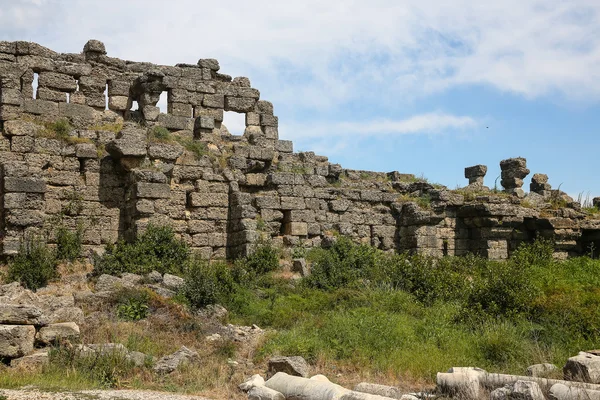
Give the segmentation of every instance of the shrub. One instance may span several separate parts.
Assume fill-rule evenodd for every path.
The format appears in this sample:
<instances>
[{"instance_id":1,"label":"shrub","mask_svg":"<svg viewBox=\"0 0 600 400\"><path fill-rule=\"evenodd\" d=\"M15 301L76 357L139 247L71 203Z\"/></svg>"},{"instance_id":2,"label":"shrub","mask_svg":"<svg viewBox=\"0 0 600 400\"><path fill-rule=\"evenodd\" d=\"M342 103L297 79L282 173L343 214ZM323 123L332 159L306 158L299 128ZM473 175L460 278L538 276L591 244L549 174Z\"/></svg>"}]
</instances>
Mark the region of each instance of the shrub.
<instances>
[{"instance_id":1,"label":"shrub","mask_svg":"<svg viewBox=\"0 0 600 400\"><path fill-rule=\"evenodd\" d=\"M155 270L161 273L172 273L183 274L184 266L189 256L189 248L184 242L175 238L172 228L149 225L144 233L132 243L120 241L115 245L107 245L105 253L100 257L94 259L94 275L107 274L116 275L126 272L144 274Z\"/></svg>"},{"instance_id":2,"label":"shrub","mask_svg":"<svg viewBox=\"0 0 600 400\"><path fill-rule=\"evenodd\" d=\"M56 252L56 259L63 261L73 261L81 255L82 247L82 231L80 227L74 232L71 231L60 225L56 233L56 241L57 245Z\"/></svg>"},{"instance_id":3,"label":"shrub","mask_svg":"<svg viewBox=\"0 0 600 400\"><path fill-rule=\"evenodd\" d=\"M271 242L263 241L259 241L251 254L246 257L242 260L241 264L246 271L251 274L262 275L275 270L279 267L279 250L272 246Z\"/></svg>"},{"instance_id":4,"label":"shrub","mask_svg":"<svg viewBox=\"0 0 600 400\"><path fill-rule=\"evenodd\" d=\"M201 308L219 302L223 302L232 294L235 289L234 279L228 266L223 263L210 264L206 261L193 259L189 264L183 288L181 289L181 293L191 307L196 308Z\"/></svg>"},{"instance_id":5,"label":"shrub","mask_svg":"<svg viewBox=\"0 0 600 400\"><path fill-rule=\"evenodd\" d=\"M117 316L122 319L130 321L137 321L147 317L149 309L149 294L144 290L125 290L118 294Z\"/></svg>"},{"instance_id":6,"label":"shrub","mask_svg":"<svg viewBox=\"0 0 600 400\"><path fill-rule=\"evenodd\" d=\"M307 279L307 284L312 287L329 290L346 286L355 283L362 278L368 278L376 268L380 253L373 247L365 245L356 245L348 238L344 237L340 237L330 249L317 249L309 254L309 259L313 262L311 275Z\"/></svg>"},{"instance_id":7,"label":"shrub","mask_svg":"<svg viewBox=\"0 0 600 400\"><path fill-rule=\"evenodd\" d=\"M34 291L42 287L46 286L49 281L57 277L57 262L55 253L41 239L34 237L29 237L21 245L18 253L9 263L7 275L9 281L18 281L25 287Z\"/></svg>"}]
</instances>

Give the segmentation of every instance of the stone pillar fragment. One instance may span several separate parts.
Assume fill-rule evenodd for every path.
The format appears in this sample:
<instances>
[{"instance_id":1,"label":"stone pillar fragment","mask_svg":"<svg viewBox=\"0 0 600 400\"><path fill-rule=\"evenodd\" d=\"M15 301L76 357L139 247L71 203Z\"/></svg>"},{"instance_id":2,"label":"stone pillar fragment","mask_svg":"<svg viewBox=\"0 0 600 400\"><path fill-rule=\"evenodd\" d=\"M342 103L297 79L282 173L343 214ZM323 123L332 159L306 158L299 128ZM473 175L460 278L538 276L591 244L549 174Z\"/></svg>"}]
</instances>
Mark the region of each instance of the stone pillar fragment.
<instances>
[{"instance_id":1,"label":"stone pillar fragment","mask_svg":"<svg viewBox=\"0 0 600 400\"><path fill-rule=\"evenodd\" d=\"M483 187L484 178L487 172L487 166L483 165L474 165L476 166L466 167L465 170L465 178L469 179L469 186L478 186Z\"/></svg>"},{"instance_id":2,"label":"stone pillar fragment","mask_svg":"<svg viewBox=\"0 0 600 400\"><path fill-rule=\"evenodd\" d=\"M522 189L523 183L523 179L531 172L526 166L526 159L520 157L518 158L514 158L502 160L500 163L501 173L501 184L507 193L516 194L518 197L522 198L526 195Z\"/></svg>"},{"instance_id":3,"label":"stone pillar fragment","mask_svg":"<svg viewBox=\"0 0 600 400\"><path fill-rule=\"evenodd\" d=\"M551 195L551 185L547 183L548 181L548 176L545 174L540 174L538 173L533 175L532 180L530 186L530 191L541 195L545 197Z\"/></svg>"}]
</instances>

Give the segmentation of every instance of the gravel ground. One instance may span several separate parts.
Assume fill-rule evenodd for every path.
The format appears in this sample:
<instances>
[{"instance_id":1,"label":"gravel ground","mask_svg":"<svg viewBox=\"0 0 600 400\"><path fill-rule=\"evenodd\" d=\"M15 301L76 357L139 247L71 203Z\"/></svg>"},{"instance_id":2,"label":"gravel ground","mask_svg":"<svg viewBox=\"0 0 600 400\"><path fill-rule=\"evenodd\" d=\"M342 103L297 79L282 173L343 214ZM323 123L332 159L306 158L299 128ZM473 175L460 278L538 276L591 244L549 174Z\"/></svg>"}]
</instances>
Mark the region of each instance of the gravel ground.
<instances>
[{"instance_id":1,"label":"gravel ground","mask_svg":"<svg viewBox=\"0 0 600 400\"><path fill-rule=\"evenodd\" d=\"M0 395L6 396L6 400L208 400L207 398L196 396L178 395L169 393L145 391L127 390L93 390L77 392L41 392L37 390L14 390L0 389Z\"/></svg>"}]
</instances>

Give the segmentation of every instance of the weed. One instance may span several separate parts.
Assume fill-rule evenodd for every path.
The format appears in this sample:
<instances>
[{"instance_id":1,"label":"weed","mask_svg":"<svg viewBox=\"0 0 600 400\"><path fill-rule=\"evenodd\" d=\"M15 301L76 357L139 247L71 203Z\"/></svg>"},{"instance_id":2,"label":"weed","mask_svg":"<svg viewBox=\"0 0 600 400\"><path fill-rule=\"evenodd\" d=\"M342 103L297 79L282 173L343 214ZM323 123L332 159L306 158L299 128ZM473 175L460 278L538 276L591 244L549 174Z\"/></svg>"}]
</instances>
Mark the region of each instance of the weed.
<instances>
[{"instance_id":1,"label":"weed","mask_svg":"<svg viewBox=\"0 0 600 400\"><path fill-rule=\"evenodd\" d=\"M164 127L158 125L151 128L148 133L149 135L149 139L152 141L164 143L173 143L174 139L169 130Z\"/></svg>"},{"instance_id":2,"label":"weed","mask_svg":"<svg viewBox=\"0 0 600 400\"><path fill-rule=\"evenodd\" d=\"M117 310L117 316L122 319L128 321L138 321L147 317L149 309L149 295L147 291L143 290L125 290L117 295L118 301Z\"/></svg>"},{"instance_id":3,"label":"weed","mask_svg":"<svg viewBox=\"0 0 600 400\"><path fill-rule=\"evenodd\" d=\"M34 291L42 287L46 286L49 281L57 277L57 261L55 253L47 246L47 244L38 237L33 236L25 239L21 244L18 254L10 261L8 266L7 277L9 281L18 281L25 287Z\"/></svg>"},{"instance_id":4,"label":"weed","mask_svg":"<svg viewBox=\"0 0 600 400\"><path fill-rule=\"evenodd\" d=\"M46 124L46 128L55 134L58 139L64 140L68 140L70 133L73 129L68 120L64 119L60 119L54 122Z\"/></svg>"},{"instance_id":5,"label":"weed","mask_svg":"<svg viewBox=\"0 0 600 400\"><path fill-rule=\"evenodd\" d=\"M198 260L194 259L190 263L186 277L185 283L181 291L188 304L194 308L201 308L210 304L214 304L222 300L234 291L234 282L233 277L229 268L226 264L219 263L212 265L203 260Z\"/></svg>"},{"instance_id":6,"label":"weed","mask_svg":"<svg viewBox=\"0 0 600 400\"><path fill-rule=\"evenodd\" d=\"M61 210L64 215L72 216L76 216L80 214L83 210L83 195L74 191L69 194L67 198L67 203Z\"/></svg>"},{"instance_id":7,"label":"weed","mask_svg":"<svg viewBox=\"0 0 600 400\"><path fill-rule=\"evenodd\" d=\"M106 123L104 124L94 125L89 128L90 130L101 131L113 132L113 133L117 134L121 131L123 127L123 123Z\"/></svg>"},{"instance_id":8,"label":"weed","mask_svg":"<svg viewBox=\"0 0 600 400\"><path fill-rule=\"evenodd\" d=\"M57 245L56 252L56 259L63 261L73 261L81 255L82 249L82 238L83 230L81 226L78 227L75 232L68 230L63 226L59 226L56 233L56 241Z\"/></svg>"}]
</instances>

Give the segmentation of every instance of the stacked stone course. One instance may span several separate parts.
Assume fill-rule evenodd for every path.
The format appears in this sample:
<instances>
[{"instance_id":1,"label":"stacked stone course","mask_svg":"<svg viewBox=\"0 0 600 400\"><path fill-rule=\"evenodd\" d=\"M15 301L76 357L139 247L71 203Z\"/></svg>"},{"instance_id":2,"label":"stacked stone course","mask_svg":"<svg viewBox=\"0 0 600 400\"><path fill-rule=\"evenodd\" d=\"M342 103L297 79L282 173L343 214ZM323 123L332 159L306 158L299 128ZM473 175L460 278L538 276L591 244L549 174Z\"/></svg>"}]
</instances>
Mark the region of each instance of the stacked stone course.
<instances>
[{"instance_id":1,"label":"stacked stone course","mask_svg":"<svg viewBox=\"0 0 600 400\"><path fill-rule=\"evenodd\" d=\"M150 224L168 225L195 250L208 259L247 255L260 238L270 238L276 245L313 247L332 242L338 233L387 251L417 251L435 256L462 255L471 252L498 259L506 258L521 242L540 236L557 237L557 255L581 254L590 243L600 242L600 224L577 211L575 203L560 191L552 191L546 175L535 174L527 198L521 188L529 171L523 158L501 161L502 183L507 193L494 193L482 184L488 167L480 165L464 169L470 185L463 191L452 191L406 174L347 170L312 152L294 153L292 142L278 138L278 120L270 102L262 100L247 78L222 75L217 60L201 59L195 64L164 66L109 58L102 42L89 41L81 54L59 54L37 44L25 42L0 42L0 237L2 255L16 254L24 237L30 234L51 233L59 223L71 229L83 229L85 246L94 249L121 239L130 240ZM222 122L226 110L245 114L246 129L242 136L231 135ZM64 119L73 127L66 138L55 133L50 123ZM167 93L168 113L161 113L156 104L163 92ZM184 143L203 143L206 151L195 155ZM561 198L570 207L548 208L554 198ZM155 129L167 130L169 138L152 137ZM39 76L35 99L32 86L35 73ZM522 207L522 201L533 203L535 207Z\"/></svg>"}]
</instances>

